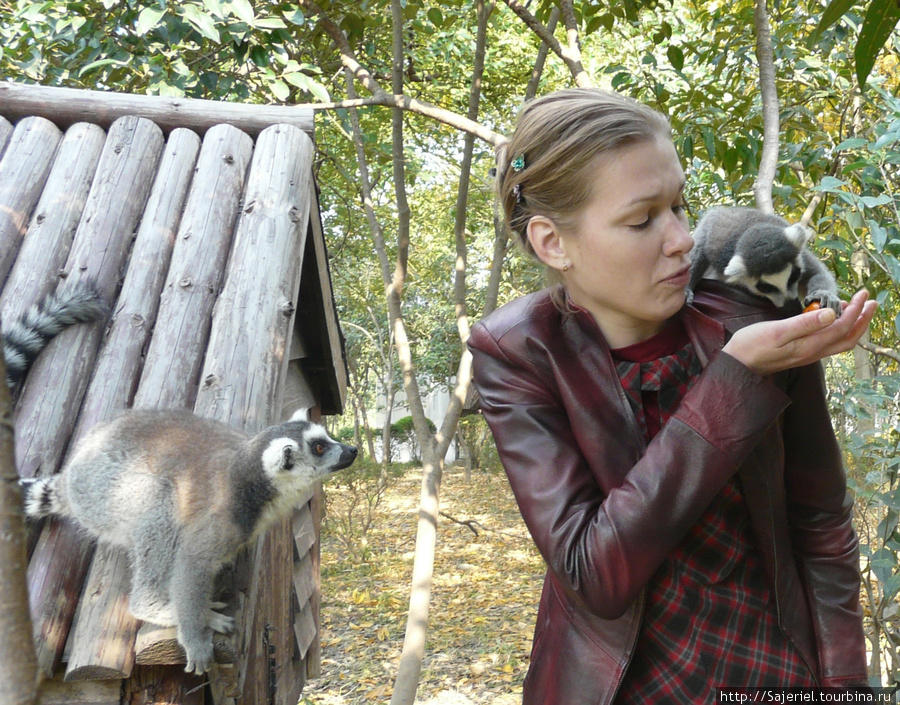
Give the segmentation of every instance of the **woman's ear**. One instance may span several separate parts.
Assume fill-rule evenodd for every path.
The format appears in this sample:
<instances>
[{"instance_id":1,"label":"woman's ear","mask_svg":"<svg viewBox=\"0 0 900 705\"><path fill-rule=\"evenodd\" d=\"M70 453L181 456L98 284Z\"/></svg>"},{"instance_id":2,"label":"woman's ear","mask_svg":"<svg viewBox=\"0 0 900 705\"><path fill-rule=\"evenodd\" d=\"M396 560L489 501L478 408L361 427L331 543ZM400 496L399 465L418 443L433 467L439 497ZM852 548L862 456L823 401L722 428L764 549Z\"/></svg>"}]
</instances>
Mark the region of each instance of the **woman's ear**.
<instances>
[{"instance_id":1,"label":"woman's ear","mask_svg":"<svg viewBox=\"0 0 900 705\"><path fill-rule=\"evenodd\" d=\"M551 268L563 271L567 270L570 262L565 250L565 243L557 225L550 219L544 216L533 216L527 226L527 234L529 242L538 258Z\"/></svg>"}]
</instances>

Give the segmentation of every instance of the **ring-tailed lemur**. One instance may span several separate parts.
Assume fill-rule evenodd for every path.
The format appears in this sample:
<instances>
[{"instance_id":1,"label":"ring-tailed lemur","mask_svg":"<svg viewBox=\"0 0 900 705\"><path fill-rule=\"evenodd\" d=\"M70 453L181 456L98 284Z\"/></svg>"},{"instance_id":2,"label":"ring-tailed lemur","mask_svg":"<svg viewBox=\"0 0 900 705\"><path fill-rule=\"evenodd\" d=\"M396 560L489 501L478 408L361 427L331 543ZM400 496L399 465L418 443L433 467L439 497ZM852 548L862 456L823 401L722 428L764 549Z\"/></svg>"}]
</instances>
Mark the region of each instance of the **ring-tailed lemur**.
<instances>
[{"instance_id":1,"label":"ring-tailed lemur","mask_svg":"<svg viewBox=\"0 0 900 705\"><path fill-rule=\"evenodd\" d=\"M91 430L58 475L46 479L22 480L27 517L54 515L71 518L99 541L127 548L132 567L131 611L138 619L162 626L177 626L177 639L186 651L186 672L205 673L213 657L213 631L227 633L233 629L233 619L214 610L225 605L211 602L214 579L220 567L232 560L239 548L277 520L287 517L314 482L353 463L358 449L332 440L322 426L308 422L300 411L290 420L270 427L251 438L224 423L199 417L184 410L132 410Z\"/></svg>"},{"instance_id":2,"label":"ring-tailed lemur","mask_svg":"<svg viewBox=\"0 0 900 705\"><path fill-rule=\"evenodd\" d=\"M702 278L716 279L738 287L754 295L766 298L780 309L803 296L803 307L817 300L822 307L830 307L840 316L842 310L840 296L832 273L805 247L813 232L801 224L792 224L780 217L745 207L716 207L709 210L698 222L693 234L695 243L692 252L693 259L689 289L693 290Z\"/></svg>"},{"instance_id":3,"label":"ring-tailed lemur","mask_svg":"<svg viewBox=\"0 0 900 705\"><path fill-rule=\"evenodd\" d=\"M100 319L107 314L107 309L94 283L88 279L61 288L56 292L47 296L32 307L18 319L2 330L3 354L6 365L6 381L13 396L17 395L28 371L40 353L52 339L68 327L77 323L85 323Z\"/></svg>"}]
</instances>

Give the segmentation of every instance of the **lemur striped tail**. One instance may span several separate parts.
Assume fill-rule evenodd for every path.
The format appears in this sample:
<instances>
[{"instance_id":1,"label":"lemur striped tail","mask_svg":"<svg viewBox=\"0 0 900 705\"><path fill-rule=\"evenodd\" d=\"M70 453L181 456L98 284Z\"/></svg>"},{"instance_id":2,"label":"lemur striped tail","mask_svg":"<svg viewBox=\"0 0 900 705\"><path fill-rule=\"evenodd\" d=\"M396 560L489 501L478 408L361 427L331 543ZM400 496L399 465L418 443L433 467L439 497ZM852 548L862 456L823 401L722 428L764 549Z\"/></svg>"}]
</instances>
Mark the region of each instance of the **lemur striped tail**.
<instances>
[{"instance_id":1,"label":"lemur striped tail","mask_svg":"<svg viewBox=\"0 0 900 705\"><path fill-rule=\"evenodd\" d=\"M94 282L86 280L65 287L53 294L49 295L2 331L4 357L7 369L7 385L16 394L34 361L47 344L57 335L71 325L97 320L106 315L107 309Z\"/></svg>"},{"instance_id":2,"label":"lemur striped tail","mask_svg":"<svg viewBox=\"0 0 900 705\"><path fill-rule=\"evenodd\" d=\"M49 478L33 479L20 479L19 483L22 489L25 516L31 518L39 518L61 513L62 508L57 489L58 475Z\"/></svg>"}]
</instances>

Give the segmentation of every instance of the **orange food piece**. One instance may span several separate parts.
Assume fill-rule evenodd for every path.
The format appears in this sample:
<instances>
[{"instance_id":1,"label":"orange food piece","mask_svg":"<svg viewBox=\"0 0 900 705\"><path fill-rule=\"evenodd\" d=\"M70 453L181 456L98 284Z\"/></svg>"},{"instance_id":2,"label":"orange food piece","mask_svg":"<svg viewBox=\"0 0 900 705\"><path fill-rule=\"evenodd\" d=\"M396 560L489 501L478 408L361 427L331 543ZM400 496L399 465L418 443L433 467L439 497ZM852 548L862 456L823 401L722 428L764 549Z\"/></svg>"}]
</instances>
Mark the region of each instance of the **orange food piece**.
<instances>
[{"instance_id":1,"label":"orange food piece","mask_svg":"<svg viewBox=\"0 0 900 705\"><path fill-rule=\"evenodd\" d=\"M811 311L818 310L822 307L818 300L814 300L807 306L803 309L803 313Z\"/></svg>"}]
</instances>

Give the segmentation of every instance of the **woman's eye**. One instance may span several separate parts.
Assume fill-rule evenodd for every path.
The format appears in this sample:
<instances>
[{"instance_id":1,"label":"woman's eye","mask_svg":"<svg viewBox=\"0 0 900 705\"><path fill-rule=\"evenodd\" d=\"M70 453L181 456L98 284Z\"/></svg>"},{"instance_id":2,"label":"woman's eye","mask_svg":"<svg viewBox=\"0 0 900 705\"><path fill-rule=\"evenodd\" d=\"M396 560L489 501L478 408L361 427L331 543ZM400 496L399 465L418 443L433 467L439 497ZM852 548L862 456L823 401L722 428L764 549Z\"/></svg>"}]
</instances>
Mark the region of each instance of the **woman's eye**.
<instances>
[{"instance_id":1,"label":"woman's eye","mask_svg":"<svg viewBox=\"0 0 900 705\"><path fill-rule=\"evenodd\" d=\"M630 225L631 228L635 230L643 230L648 228L652 222L652 218L648 216L646 220L640 223Z\"/></svg>"}]
</instances>

